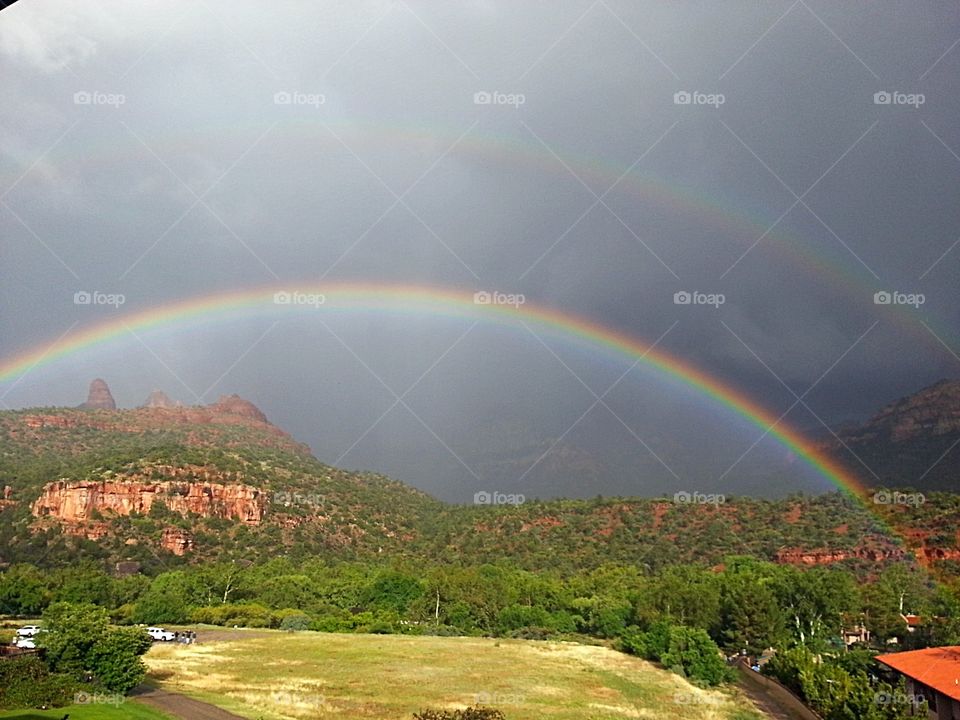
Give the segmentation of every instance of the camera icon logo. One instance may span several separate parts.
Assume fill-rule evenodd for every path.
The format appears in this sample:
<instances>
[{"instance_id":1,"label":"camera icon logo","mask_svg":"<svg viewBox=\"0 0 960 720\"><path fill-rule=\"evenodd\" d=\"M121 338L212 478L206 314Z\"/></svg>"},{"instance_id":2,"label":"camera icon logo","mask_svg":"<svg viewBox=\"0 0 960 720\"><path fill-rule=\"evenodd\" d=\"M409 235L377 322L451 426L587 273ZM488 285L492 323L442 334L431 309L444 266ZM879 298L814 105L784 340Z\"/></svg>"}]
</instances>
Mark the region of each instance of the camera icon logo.
<instances>
[{"instance_id":1,"label":"camera icon logo","mask_svg":"<svg viewBox=\"0 0 960 720\"><path fill-rule=\"evenodd\" d=\"M474 93L473 98L474 104L479 105L488 105L492 104L492 93L485 91L479 91Z\"/></svg>"},{"instance_id":2,"label":"camera icon logo","mask_svg":"<svg viewBox=\"0 0 960 720\"><path fill-rule=\"evenodd\" d=\"M673 100L674 104L679 105L687 105L691 104L692 100L692 96L690 92L686 91L679 91L673 94Z\"/></svg>"},{"instance_id":3,"label":"camera icon logo","mask_svg":"<svg viewBox=\"0 0 960 720\"><path fill-rule=\"evenodd\" d=\"M691 304L692 300L692 296L690 292L686 291L679 291L674 294L673 298L674 304L681 305L687 305Z\"/></svg>"},{"instance_id":4,"label":"camera icon logo","mask_svg":"<svg viewBox=\"0 0 960 720\"><path fill-rule=\"evenodd\" d=\"M473 299L475 304L482 305L489 305L492 301L492 297L490 293L486 291L479 291L474 293Z\"/></svg>"},{"instance_id":5,"label":"camera icon logo","mask_svg":"<svg viewBox=\"0 0 960 720\"><path fill-rule=\"evenodd\" d=\"M79 291L74 294L74 304L79 305L87 305L91 304L92 300L92 296L90 292L84 291Z\"/></svg>"},{"instance_id":6,"label":"camera icon logo","mask_svg":"<svg viewBox=\"0 0 960 720\"><path fill-rule=\"evenodd\" d=\"M291 293L284 291L281 291L274 293L273 300L274 304L283 305L287 305L291 304L292 298Z\"/></svg>"},{"instance_id":7,"label":"camera icon logo","mask_svg":"<svg viewBox=\"0 0 960 720\"><path fill-rule=\"evenodd\" d=\"M274 94L274 104L279 105L290 105L292 102L292 97L291 92L281 91Z\"/></svg>"},{"instance_id":8,"label":"camera icon logo","mask_svg":"<svg viewBox=\"0 0 960 720\"><path fill-rule=\"evenodd\" d=\"M480 491L474 494L474 504L481 505L489 505L492 501L492 497L490 493L486 491Z\"/></svg>"},{"instance_id":9,"label":"camera icon logo","mask_svg":"<svg viewBox=\"0 0 960 720\"><path fill-rule=\"evenodd\" d=\"M874 94L873 99L875 105L887 105L891 104L892 100L892 93L885 91L879 91Z\"/></svg>"},{"instance_id":10,"label":"camera icon logo","mask_svg":"<svg viewBox=\"0 0 960 720\"><path fill-rule=\"evenodd\" d=\"M78 91L73 94L73 98L74 104L81 105L90 105L92 101L92 94L87 91Z\"/></svg>"},{"instance_id":11,"label":"camera icon logo","mask_svg":"<svg viewBox=\"0 0 960 720\"><path fill-rule=\"evenodd\" d=\"M878 305L888 305L892 303L892 296L890 292L884 291L879 291L874 294L874 303Z\"/></svg>"}]
</instances>

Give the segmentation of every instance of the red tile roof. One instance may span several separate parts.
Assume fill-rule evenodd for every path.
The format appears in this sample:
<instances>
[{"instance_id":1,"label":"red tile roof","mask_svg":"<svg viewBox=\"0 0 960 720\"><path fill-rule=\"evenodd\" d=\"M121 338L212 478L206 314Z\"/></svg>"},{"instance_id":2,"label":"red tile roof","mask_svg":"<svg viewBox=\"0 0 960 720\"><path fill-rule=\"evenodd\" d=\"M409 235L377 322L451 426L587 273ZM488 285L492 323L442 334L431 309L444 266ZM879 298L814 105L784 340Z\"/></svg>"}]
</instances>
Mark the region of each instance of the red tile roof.
<instances>
[{"instance_id":1,"label":"red tile roof","mask_svg":"<svg viewBox=\"0 0 960 720\"><path fill-rule=\"evenodd\" d=\"M876 657L878 661L899 672L955 700L960 700L960 646L945 646L905 652L880 655Z\"/></svg>"}]
</instances>

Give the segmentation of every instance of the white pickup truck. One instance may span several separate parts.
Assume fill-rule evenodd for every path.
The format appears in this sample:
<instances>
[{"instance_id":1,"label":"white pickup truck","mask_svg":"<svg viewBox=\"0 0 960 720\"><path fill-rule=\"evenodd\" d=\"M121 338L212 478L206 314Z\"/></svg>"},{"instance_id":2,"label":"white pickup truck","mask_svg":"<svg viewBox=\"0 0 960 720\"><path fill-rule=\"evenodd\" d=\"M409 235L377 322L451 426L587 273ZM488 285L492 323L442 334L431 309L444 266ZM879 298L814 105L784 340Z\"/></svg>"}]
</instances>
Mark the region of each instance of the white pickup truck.
<instances>
[{"instance_id":1,"label":"white pickup truck","mask_svg":"<svg viewBox=\"0 0 960 720\"><path fill-rule=\"evenodd\" d=\"M146 631L154 641L159 641L166 642L173 641L175 637L174 633L158 627L148 627Z\"/></svg>"}]
</instances>

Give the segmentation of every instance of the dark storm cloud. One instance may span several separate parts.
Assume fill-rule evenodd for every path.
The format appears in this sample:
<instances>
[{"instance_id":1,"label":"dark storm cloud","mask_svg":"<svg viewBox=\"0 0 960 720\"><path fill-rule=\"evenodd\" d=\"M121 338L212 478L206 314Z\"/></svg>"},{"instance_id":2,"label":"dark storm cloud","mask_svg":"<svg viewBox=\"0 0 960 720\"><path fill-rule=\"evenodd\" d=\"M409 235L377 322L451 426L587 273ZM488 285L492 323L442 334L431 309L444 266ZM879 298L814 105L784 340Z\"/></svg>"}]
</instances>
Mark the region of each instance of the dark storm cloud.
<instances>
[{"instance_id":1,"label":"dark storm cloud","mask_svg":"<svg viewBox=\"0 0 960 720\"><path fill-rule=\"evenodd\" d=\"M661 347L738 386L779 415L809 391L787 420L820 433L940 377L960 375L957 297L960 155L958 75L960 17L940 4L725 3L704 7L606 1L590 3L425 2L273 3L19 3L0 15L0 238L0 339L6 356L112 316L210 293L281 282L384 281L510 291L653 342L665 332ZM137 404L157 385L189 404L234 391L250 397L327 461L387 471L446 497L463 499L490 482L542 495L672 491L678 488L761 490L770 466L785 479L779 490L820 486L774 442L764 441L737 463L761 432L658 376L627 364L515 325L502 328L400 316L280 322L261 317L131 337L36 370L3 391L6 405L74 404L91 376L107 376L121 405ZM120 309L74 306L75 291L122 292L127 302ZM876 305L875 292L923 293L919 308ZM723 295L723 305L676 305L675 292Z\"/></svg>"}]
</instances>

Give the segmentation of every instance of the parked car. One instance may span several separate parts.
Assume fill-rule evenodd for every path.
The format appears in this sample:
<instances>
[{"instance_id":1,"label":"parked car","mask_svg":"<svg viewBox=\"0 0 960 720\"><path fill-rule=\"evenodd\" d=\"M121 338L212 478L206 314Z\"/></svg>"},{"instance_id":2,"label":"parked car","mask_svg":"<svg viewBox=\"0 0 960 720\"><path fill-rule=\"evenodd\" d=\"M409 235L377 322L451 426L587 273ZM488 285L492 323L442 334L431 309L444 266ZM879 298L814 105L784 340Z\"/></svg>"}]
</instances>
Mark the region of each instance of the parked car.
<instances>
[{"instance_id":1,"label":"parked car","mask_svg":"<svg viewBox=\"0 0 960 720\"><path fill-rule=\"evenodd\" d=\"M40 627L36 625L27 625L18 629L16 633L18 637L30 638L34 636L41 631Z\"/></svg>"},{"instance_id":2,"label":"parked car","mask_svg":"<svg viewBox=\"0 0 960 720\"><path fill-rule=\"evenodd\" d=\"M164 642L173 641L175 637L174 633L157 627L147 627L147 632L154 641L160 641Z\"/></svg>"},{"instance_id":3,"label":"parked car","mask_svg":"<svg viewBox=\"0 0 960 720\"><path fill-rule=\"evenodd\" d=\"M36 645L35 640L31 637L18 637L14 642L15 647L23 649L35 649Z\"/></svg>"}]
</instances>

